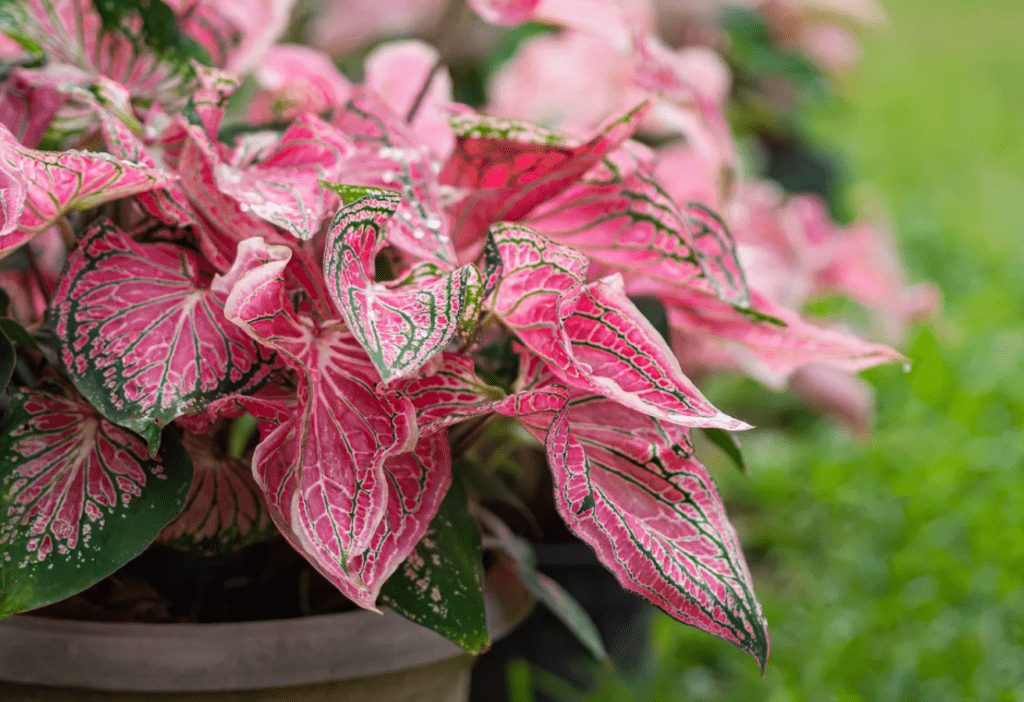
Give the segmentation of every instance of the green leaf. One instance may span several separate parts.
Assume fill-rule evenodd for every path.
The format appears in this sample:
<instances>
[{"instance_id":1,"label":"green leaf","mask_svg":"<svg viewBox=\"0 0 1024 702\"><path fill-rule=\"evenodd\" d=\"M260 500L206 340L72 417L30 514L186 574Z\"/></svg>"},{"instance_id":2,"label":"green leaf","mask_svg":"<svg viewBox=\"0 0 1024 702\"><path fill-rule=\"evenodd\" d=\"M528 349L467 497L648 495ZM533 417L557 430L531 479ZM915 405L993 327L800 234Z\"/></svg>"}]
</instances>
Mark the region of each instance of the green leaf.
<instances>
[{"instance_id":1,"label":"green leaf","mask_svg":"<svg viewBox=\"0 0 1024 702\"><path fill-rule=\"evenodd\" d=\"M36 341L30 333L23 328L20 324L13 320L8 318L0 318L0 329L8 338L13 344L22 346L33 349L37 349L38 345Z\"/></svg>"},{"instance_id":2,"label":"green leaf","mask_svg":"<svg viewBox=\"0 0 1024 702\"><path fill-rule=\"evenodd\" d=\"M671 344L668 315L664 303L657 297L643 295L645 296L630 296L629 298L637 308L659 333L664 338L667 343Z\"/></svg>"},{"instance_id":3,"label":"green leaf","mask_svg":"<svg viewBox=\"0 0 1024 702\"><path fill-rule=\"evenodd\" d=\"M10 407L0 431L0 616L40 607L71 596L106 577L143 551L183 506L192 480L192 463L172 430L165 430L159 456L150 459L143 439L103 419L95 409L83 402L36 390L14 390Z\"/></svg>"},{"instance_id":4,"label":"green leaf","mask_svg":"<svg viewBox=\"0 0 1024 702\"><path fill-rule=\"evenodd\" d=\"M6 389L12 378L16 360L16 351L14 345L6 333L0 330L0 393Z\"/></svg>"},{"instance_id":5,"label":"green leaf","mask_svg":"<svg viewBox=\"0 0 1024 702\"><path fill-rule=\"evenodd\" d=\"M477 525L468 512L466 491L457 477L425 534L413 552L385 584L381 592L381 601L408 618L441 634L471 653L480 653L491 645L486 626L482 589L483 577L480 534Z\"/></svg>"},{"instance_id":6,"label":"green leaf","mask_svg":"<svg viewBox=\"0 0 1024 702\"><path fill-rule=\"evenodd\" d=\"M499 519L485 510L480 510L481 520L499 541L502 549L515 563L517 576L524 587L558 617L586 648L599 660L610 660L599 631L587 612L562 586L546 575L536 570L536 556L530 543L515 534Z\"/></svg>"},{"instance_id":7,"label":"green leaf","mask_svg":"<svg viewBox=\"0 0 1024 702\"><path fill-rule=\"evenodd\" d=\"M747 467L743 458L739 441L730 433L720 429L714 428L701 428L707 438L726 454L741 472L746 473Z\"/></svg>"},{"instance_id":8,"label":"green leaf","mask_svg":"<svg viewBox=\"0 0 1024 702\"><path fill-rule=\"evenodd\" d=\"M187 63L191 58L209 66L212 61L207 51L188 35L180 31L173 10L162 0L93 0L93 5L100 16L105 29L121 32L133 39L140 40L160 55L168 56L181 63ZM141 19L140 34L136 35L128 29L136 16Z\"/></svg>"}]
</instances>

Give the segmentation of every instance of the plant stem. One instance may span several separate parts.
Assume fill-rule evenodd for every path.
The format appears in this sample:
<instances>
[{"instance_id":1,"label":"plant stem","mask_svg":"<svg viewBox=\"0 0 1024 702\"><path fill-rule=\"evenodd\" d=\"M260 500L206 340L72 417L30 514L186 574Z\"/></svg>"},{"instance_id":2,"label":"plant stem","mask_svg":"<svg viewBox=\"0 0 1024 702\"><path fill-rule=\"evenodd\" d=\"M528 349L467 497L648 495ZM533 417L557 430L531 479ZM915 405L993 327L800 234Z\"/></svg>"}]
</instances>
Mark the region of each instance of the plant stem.
<instances>
[{"instance_id":1,"label":"plant stem","mask_svg":"<svg viewBox=\"0 0 1024 702\"><path fill-rule=\"evenodd\" d=\"M406 124L412 124L427 94L436 74L444 64L445 60L469 15L469 9L464 0L456 0L450 6L442 23L447 25L447 29L443 33L438 48L438 58L428 73L405 118Z\"/></svg>"}]
</instances>

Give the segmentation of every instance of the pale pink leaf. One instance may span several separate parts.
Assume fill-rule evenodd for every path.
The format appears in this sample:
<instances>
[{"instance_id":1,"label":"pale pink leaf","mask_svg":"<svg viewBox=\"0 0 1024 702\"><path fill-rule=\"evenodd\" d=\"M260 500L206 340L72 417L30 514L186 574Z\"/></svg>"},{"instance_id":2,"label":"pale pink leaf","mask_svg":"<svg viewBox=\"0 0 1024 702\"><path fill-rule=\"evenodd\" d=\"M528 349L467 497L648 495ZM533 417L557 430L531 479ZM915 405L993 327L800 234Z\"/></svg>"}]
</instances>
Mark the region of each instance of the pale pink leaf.
<instances>
[{"instance_id":1,"label":"pale pink leaf","mask_svg":"<svg viewBox=\"0 0 1024 702\"><path fill-rule=\"evenodd\" d=\"M781 389L794 371L810 363L819 363L848 372L857 372L873 366L903 359L900 354L887 346L863 341L850 333L809 323L796 313L753 293L753 308L760 316L740 312L707 292L671 286L653 287L634 286L630 290L639 294L655 294L665 303L680 359L686 362L691 344L708 345L722 350L731 363L767 385Z\"/></svg>"},{"instance_id":2,"label":"pale pink leaf","mask_svg":"<svg viewBox=\"0 0 1024 702\"><path fill-rule=\"evenodd\" d=\"M68 98L51 85L40 84L30 79L31 72L20 68L15 68L0 87L0 122L9 129L20 143L31 148L38 146L49 125Z\"/></svg>"},{"instance_id":3,"label":"pale pink leaf","mask_svg":"<svg viewBox=\"0 0 1024 702\"><path fill-rule=\"evenodd\" d=\"M518 25L530 21L541 0L469 0L469 5L480 18L492 24L507 26Z\"/></svg>"}]
</instances>

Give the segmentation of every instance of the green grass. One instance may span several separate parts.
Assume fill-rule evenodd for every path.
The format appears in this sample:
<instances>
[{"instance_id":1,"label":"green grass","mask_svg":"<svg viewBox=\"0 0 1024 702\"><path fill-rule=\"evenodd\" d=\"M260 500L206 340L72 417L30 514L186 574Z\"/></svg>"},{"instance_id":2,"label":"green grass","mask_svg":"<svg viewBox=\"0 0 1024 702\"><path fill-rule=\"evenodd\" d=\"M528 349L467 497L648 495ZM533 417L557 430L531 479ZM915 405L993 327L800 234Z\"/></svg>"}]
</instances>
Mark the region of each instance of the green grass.
<instances>
[{"instance_id":1,"label":"green grass","mask_svg":"<svg viewBox=\"0 0 1024 702\"><path fill-rule=\"evenodd\" d=\"M748 479L719 471L732 515L751 557L756 584L771 626L773 649L766 676L761 680L752 661L726 644L664 618L655 627L656 660L646 684L631 688L612 680L595 699L789 701L1024 700L1024 245L1024 16L1019 1L887 0L890 23L868 42L862 66L840 86L848 105L811 120L816 141L836 146L859 183L849 192L856 211L889 215L901 240L912 279L936 280L946 296L942 318L915 333L905 350L914 363L910 374L886 367L866 374L878 389L878 430L864 447L823 421L806 422L797 430L756 430L745 437L744 450L751 472ZM767 407L800 415L786 400L769 400ZM728 404L736 388L719 399L725 411L743 411Z\"/></svg>"}]
</instances>

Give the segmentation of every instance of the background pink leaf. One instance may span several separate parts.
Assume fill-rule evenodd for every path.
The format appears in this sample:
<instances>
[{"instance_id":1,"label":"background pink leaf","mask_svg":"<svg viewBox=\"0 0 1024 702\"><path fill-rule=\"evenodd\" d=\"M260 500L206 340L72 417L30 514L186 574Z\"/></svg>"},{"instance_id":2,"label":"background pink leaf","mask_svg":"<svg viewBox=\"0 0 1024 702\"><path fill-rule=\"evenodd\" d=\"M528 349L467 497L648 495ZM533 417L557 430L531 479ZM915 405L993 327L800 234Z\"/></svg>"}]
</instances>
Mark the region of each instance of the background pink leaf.
<instances>
[{"instance_id":1,"label":"background pink leaf","mask_svg":"<svg viewBox=\"0 0 1024 702\"><path fill-rule=\"evenodd\" d=\"M432 262L449 271L458 264L449 231L449 223L441 204L437 167L426 145L422 144L401 117L369 91L355 85L351 98L331 122L354 140L357 151L344 175L344 183L398 190L403 201L388 229L388 242L413 260Z\"/></svg>"}]
</instances>

